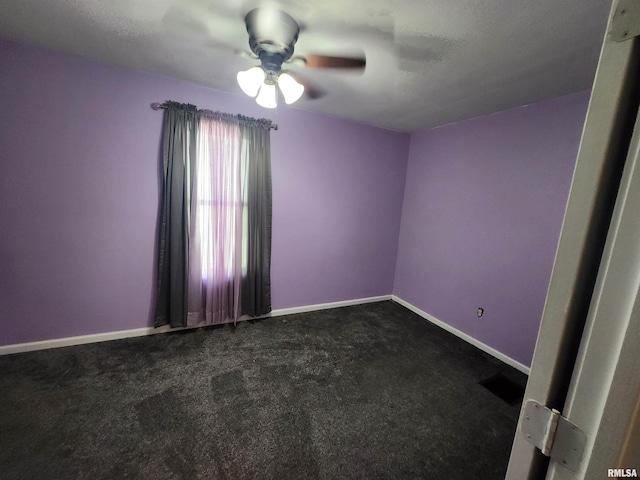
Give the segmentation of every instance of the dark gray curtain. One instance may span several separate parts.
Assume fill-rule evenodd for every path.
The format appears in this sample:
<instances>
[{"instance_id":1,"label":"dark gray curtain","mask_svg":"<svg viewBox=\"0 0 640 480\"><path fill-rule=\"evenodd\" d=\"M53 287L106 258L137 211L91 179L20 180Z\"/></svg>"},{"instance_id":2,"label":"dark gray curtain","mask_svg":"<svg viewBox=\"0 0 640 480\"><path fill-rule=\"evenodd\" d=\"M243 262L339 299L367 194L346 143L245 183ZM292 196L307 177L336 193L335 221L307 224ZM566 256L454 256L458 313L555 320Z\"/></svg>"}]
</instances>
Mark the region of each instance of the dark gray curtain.
<instances>
[{"instance_id":1,"label":"dark gray curtain","mask_svg":"<svg viewBox=\"0 0 640 480\"><path fill-rule=\"evenodd\" d=\"M163 187L161 203L158 258L158 277L154 327L168 324L172 327L184 327L187 323L187 304L188 244L191 195L196 147L196 136L198 119L196 106L186 105L168 101L165 105L164 117L162 157L163 161Z\"/></svg>"},{"instance_id":2,"label":"dark gray curtain","mask_svg":"<svg viewBox=\"0 0 640 480\"><path fill-rule=\"evenodd\" d=\"M271 311L271 292L270 275L271 253L272 219L272 193L270 143L270 123L266 124L262 121L253 121L240 117L240 126L242 137L242 154L245 158L248 170L247 209L248 222L247 229L247 252L246 273L243 277L241 292L241 313L252 316L263 315Z\"/></svg>"}]
</instances>

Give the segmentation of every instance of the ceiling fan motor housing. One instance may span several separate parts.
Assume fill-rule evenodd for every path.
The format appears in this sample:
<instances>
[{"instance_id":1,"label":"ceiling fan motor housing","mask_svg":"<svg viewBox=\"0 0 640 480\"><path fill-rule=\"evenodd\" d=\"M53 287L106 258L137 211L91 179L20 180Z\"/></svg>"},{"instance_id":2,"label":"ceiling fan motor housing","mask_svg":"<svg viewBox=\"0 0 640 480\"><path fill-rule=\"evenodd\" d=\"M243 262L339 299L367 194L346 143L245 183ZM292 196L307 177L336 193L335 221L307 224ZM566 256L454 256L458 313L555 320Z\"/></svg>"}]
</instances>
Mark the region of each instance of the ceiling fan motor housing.
<instances>
[{"instance_id":1,"label":"ceiling fan motor housing","mask_svg":"<svg viewBox=\"0 0 640 480\"><path fill-rule=\"evenodd\" d=\"M258 8L249 12L245 18L246 27L249 35L249 44L253 53L259 57L263 68L268 71L279 72L283 62L289 59L293 54L295 44L298 38L300 28L296 21L286 13L276 9L266 8Z\"/></svg>"}]
</instances>

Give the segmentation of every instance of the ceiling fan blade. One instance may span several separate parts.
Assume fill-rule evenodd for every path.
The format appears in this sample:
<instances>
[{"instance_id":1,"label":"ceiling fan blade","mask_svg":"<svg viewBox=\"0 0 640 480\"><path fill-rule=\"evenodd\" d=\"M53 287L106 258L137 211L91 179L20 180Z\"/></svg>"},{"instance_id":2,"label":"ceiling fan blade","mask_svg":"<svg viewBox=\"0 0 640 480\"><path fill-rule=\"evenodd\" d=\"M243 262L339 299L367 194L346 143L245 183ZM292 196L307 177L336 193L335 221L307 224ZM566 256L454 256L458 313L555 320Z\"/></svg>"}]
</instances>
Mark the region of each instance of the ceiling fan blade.
<instances>
[{"instance_id":1,"label":"ceiling fan blade","mask_svg":"<svg viewBox=\"0 0 640 480\"><path fill-rule=\"evenodd\" d=\"M304 86L304 91L303 95L307 98L311 100L318 99L324 97L327 93L327 91L315 85L311 82L302 76L295 72L289 70L285 71L290 75L297 81Z\"/></svg>"},{"instance_id":2,"label":"ceiling fan blade","mask_svg":"<svg viewBox=\"0 0 640 480\"><path fill-rule=\"evenodd\" d=\"M254 60L258 60L258 57L249 51L236 48L228 44L211 37L209 37L204 41L204 45L211 48L224 51L231 53L240 57L247 58Z\"/></svg>"},{"instance_id":3,"label":"ceiling fan blade","mask_svg":"<svg viewBox=\"0 0 640 480\"><path fill-rule=\"evenodd\" d=\"M324 68L337 69L344 69L361 70L366 67L366 59L364 56L360 57L341 57L318 55L306 55L303 57L295 57L292 61L293 64L297 64L301 63L299 59L302 58L305 68L326 69Z\"/></svg>"},{"instance_id":4,"label":"ceiling fan blade","mask_svg":"<svg viewBox=\"0 0 640 480\"><path fill-rule=\"evenodd\" d=\"M166 32L178 37L194 39L199 38L203 38L209 35L210 31L205 22L190 15L181 9L175 6L170 6L162 19L162 23Z\"/></svg>"},{"instance_id":5,"label":"ceiling fan blade","mask_svg":"<svg viewBox=\"0 0 640 480\"><path fill-rule=\"evenodd\" d=\"M259 60L259 57L252 52L251 52L244 50L237 49L233 49L233 53L238 56L245 58L248 58L254 60Z\"/></svg>"},{"instance_id":6,"label":"ceiling fan blade","mask_svg":"<svg viewBox=\"0 0 640 480\"><path fill-rule=\"evenodd\" d=\"M327 95L327 91L309 83L305 83L305 89L304 96L310 100L314 100L319 99Z\"/></svg>"},{"instance_id":7,"label":"ceiling fan blade","mask_svg":"<svg viewBox=\"0 0 640 480\"><path fill-rule=\"evenodd\" d=\"M166 32L177 38L196 43L203 46L232 53L243 57L255 59L258 58L251 53L242 49L238 49L224 42L212 37L211 29L203 19L200 19L175 6L171 6L163 17L162 22Z\"/></svg>"}]
</instances>

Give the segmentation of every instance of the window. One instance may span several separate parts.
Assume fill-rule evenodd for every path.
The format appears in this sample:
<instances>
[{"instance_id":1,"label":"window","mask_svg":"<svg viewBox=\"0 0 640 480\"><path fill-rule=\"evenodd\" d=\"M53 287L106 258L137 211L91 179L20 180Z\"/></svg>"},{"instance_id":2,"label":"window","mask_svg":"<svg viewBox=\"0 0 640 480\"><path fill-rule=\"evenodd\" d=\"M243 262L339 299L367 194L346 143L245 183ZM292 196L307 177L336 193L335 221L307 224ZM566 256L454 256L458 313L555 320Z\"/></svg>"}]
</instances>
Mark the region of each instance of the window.
<instances>
[{"instance_id":1,"label":"window","mask_svg":"<svg viewBox=\"0 0 640 480\"><path fill-rule=\"evenodd\" d=\"M236 276L246 274L246 248L247 218L246 172L241 159L241 137L237 125L226 125L219 122L202 120L198 134L198 145L193 195L196 206L193 210L196 216L196 234L198 238L202 281L216 284L227 283Z\"/></svg>"},{"instance_id":2,"label":"window","mask_svg":"<svg viewBox=\"0 0 640 480\"><path fill-rule=\"evenodd\" d=\"M168 324L175 327L236 321L241 315L257 316L271 311L270 275L271 235L271 202L270 137L271 121L196 109L194 105L165 102L162 151L162 163L164 178L160 220L158 258L158 283L154 323L156 327Z\"/></svg>"}]
</instances>

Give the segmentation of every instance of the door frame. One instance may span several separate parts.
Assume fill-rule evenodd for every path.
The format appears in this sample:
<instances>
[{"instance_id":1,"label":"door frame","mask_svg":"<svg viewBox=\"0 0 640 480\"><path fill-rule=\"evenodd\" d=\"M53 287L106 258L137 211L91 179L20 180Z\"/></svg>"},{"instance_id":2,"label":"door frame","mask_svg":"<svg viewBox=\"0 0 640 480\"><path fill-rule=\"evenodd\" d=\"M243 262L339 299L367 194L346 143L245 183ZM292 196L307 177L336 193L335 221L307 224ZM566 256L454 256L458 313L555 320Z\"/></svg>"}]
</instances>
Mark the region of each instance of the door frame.
<instances>
[{"instance_id":1,"label":"door frame","mask_svg":"<svg viewBox=\"0 0 640 480\"><path fill-rule=\"evenodd\" d=\"M630 4L636 10L640 8L640 0L618 0L612 7L595 77L539 333L523 404L532 399L559 411L587 435L587 446L579 472L573 472L546 457L529 442L521 432L522 412L514 440L506 478L512 480L551 478L555 479L606 478L608 469L624 458L622 443L612 441L612 437L631 435L627 425L640 408L637 373L629 370L629 365L634 365L634 352L640 352L638 280L640 273L640 177L637 151L640 133L636 125L640 92L640 38L630 35L628 39L620 41L612 35ZM634 382L635 392L619 390L625 382Z\"/></svg>"}]
</instances>

